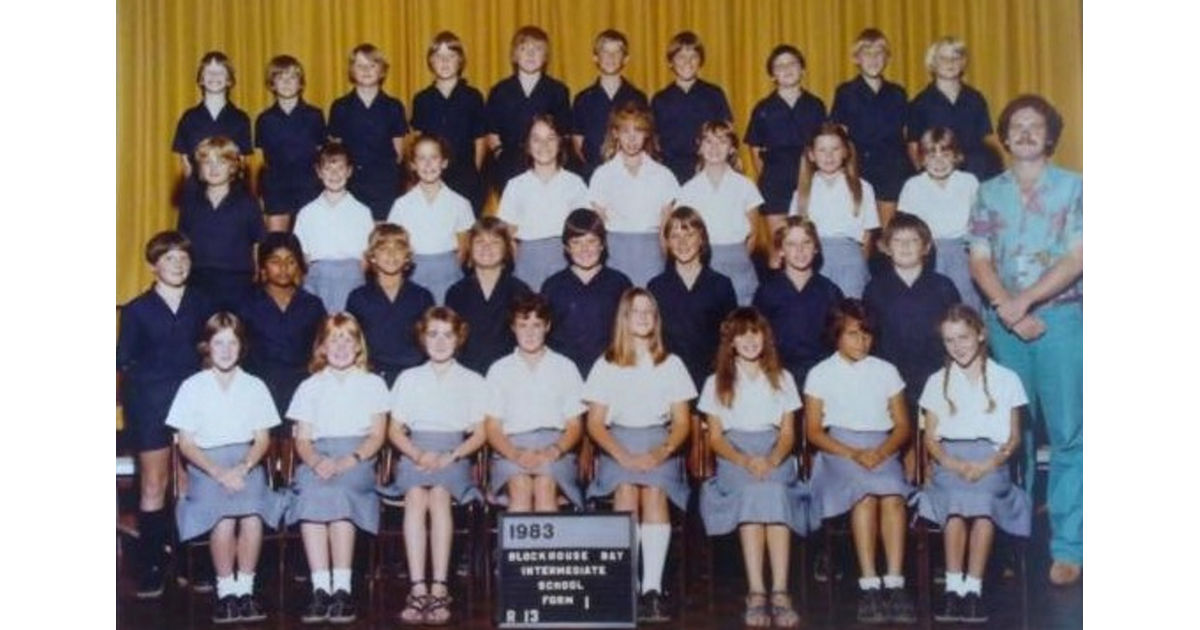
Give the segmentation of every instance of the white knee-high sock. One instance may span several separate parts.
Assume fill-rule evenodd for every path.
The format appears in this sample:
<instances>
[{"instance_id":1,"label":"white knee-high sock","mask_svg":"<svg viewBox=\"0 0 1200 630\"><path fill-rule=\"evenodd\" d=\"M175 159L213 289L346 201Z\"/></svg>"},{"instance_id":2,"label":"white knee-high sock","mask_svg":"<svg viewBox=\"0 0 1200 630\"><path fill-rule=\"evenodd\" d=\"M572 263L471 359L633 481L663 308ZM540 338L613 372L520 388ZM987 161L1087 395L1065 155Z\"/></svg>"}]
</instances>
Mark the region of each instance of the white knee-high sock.
<instances>
[{"instance_id":1,"label":"white knee-high sock","mask_svg":"<svg viewBox=\"0 0 1200 630\"><path fill-rule=\"evenodd\" d=\"M638 528L642 557L643 574L641 584L642 593L653 591L662 591L661 583L671 536L671 529L669 524L642 524Z\"/></svg>"}]
</instances>

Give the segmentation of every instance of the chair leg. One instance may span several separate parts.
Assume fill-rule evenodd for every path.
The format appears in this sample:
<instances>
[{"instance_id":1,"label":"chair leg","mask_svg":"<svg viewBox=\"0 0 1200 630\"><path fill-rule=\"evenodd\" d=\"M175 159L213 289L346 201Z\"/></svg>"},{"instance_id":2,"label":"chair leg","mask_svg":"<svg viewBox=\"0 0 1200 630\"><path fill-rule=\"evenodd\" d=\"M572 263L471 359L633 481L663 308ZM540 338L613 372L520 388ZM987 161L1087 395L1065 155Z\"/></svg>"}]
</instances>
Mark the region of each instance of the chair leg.
<instances>
[{"instance_id":1,"label":"chair leg","mask_svg":"<svg viewBox=\"0 0 1200 630\"><path fill-rule=\"evenodd\" d=\"M918 613L923 628L931 628L933 577L931 573L931 547L929 543L930 532L928 525L923 521L918 521L915 527L915 552L917 564L917 579Z\"/></svg>"},{"instance_id":2,"label":"chair leg","mask_svg":"<svg viewBox=\"0 0 1200 630\"><path fill-rule=\"evenodd\" d=\"M834 534L832 530L833 525L828 522L822 526L825 530L824 545L827 565L826 596L830 625L836 627L837 623L836 596L836 586L837 576L836 557L834 553Z\"/></svg>"}]
</instances>

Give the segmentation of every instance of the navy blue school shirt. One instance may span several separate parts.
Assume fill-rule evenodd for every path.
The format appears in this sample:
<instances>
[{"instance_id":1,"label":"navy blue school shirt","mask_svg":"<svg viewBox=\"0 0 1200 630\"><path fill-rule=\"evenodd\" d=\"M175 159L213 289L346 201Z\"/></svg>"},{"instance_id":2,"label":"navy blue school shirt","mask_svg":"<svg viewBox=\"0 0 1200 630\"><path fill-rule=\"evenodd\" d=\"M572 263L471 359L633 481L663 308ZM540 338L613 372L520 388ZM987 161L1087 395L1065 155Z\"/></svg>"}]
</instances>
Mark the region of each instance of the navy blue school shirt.
<instances>
[{"instance_id":1,"label":"navy blue school shirt","mask_svg":"<svg viewBox=\"0 0 1200 630\"><path fill-rule=\"evenodd\" d=\"M475 141L485 135L485 109L482 93L460 78L448 96L444 96L435 83L415 94L413 101L411 126L423 134L437 136L446 141L451 151L449 166L443 173L443 179L450 188L469 200L477 217L481 213L485 197L480 175L475 165Z\"/></svg>"},{"instance_id":2,"label":"navy blue school shirt","mask_svg":"<svg viewBox=\"0 0 1200 630\"><path fill-rule=\"evenodd\" d=\"M511 306L516 299L533 294L529 286L506 270L501 274L490 296L485 297L477 276L473 273L465 276L448 289L444 304L463 317L469 326L468 337L457 358L461 364L481 374L485 374L494 361L512 352L516 342L508 321Z\"/></svg>"},{"instance_id":3,"label":"navy blue school shirt","mask_svg":"<svg viewBox=\"0 0 1200 630\"><path fill-rule=\"evenodd\" d=\"M268 214L295 213L322 192L322 185L316 173L316 162L319 150L326 140L326 128L323 112L300 99L290 113L283 110L277 102L259 114L255 121L255 145L263 151L264 165L260 183L265 209Z\"/></svg>"},{"instance_id":4,"label":"navy blue school shirt","mask_svg":"<svg viewBox=\"0 0 1200 630\"><path fill-rule=\"evenodd\" d=\"M939 323L949 307L961 301L960 294L950 279L926 266L910 287L900 277L890 263L869 281L864 291L863 301L875 324L873 354L896 366L906 386L906 394L913 402L917 399L929 376L944 366L944 347L939 328Z\"/></svg>"},{"instance_id":5,"label":"navy blue school shirt","mask_svg":"<svg viewBox=\"0 0 1200 630\"><path fill-rule=\"evenodd\" d=\"M627 103L632 103L644 107L649 106L645 93L623 78L620 86L611 99L599 80L576 95L572 109L572 118L574 125L574 134L583 137L582 152L585 163L579 166L580 174L585 180L590 180L591 173L604 162L601 150L608 133L608 123L611 113Z\"/></svg>"},{"instance_id":6,"label":"navy blue school shirt","mask_svg":"<svg viewBox=\"0 0 1200 630\"><path fill-rule=\"evenodd\" d=\"M201 368L201 358L197 348L206 322L215 310L206 295L193 288L186 288L175 313L152 287L125 305L121 310L116 355L116 369L122 374L121 397L124 413L131 424L164 423L172 401L181 382Z\"/></svg>"},{"instance_id":7,"label":"navy blue school shirt","mask_svg":"<svg viewBox=\"0 0 1200 630\"><path fill-rule=\"evenodd\" d=\"M243 303L238 313L246 330L247 351L243 366L249 372L264 380L281 416L285 414L293 394L301 382L309 375L308 364L312 354L314 341L327 313L321 300L309 292L298 288L285 308L280 309L275 300L260 286L249 299Z\"/></svg>"},{"instance_id":8,"label":"navy blue school shirt","mask_svg":"<svg viewBox=\"0 0 1200 630\"><path fill-rule=\"evenodd\" d=\"M826 108L822 99L804 90L793 105L789 105L777 92L773 92L754 106L744 139L746 144L759 147L763 166L758 182L760 191L764 197L763 214L786 214L797 187L800 161L809 142L826 118Z\"/></svg>"},{"instance_id":9,"label":"navy blue school shirt","mask_svg":"<svg viewBox=\"0 0 1200 630\"><path fill-rule=\"evenodd\" d=\"M549 301L552 312L552 325L547 343L552 349L570 358L583 376L589 374L593 364L608 348L619 300L624 291L633 286L627 275L605 266L586 284L568 267L548 277L541 288L541 294Z\"/></svg>"},{"instance_id":10,"label":"navy blue school shirt","mask_svg":"<svg viewBox=\"0 0 1200 630\"><path fill-rule=\"evenodd\" d=\"M500 193L509 180L527 170L524 145L533 116L541 114L548 114L554 117L562 133L569 135L572 131L569 90L563 83L545 74L541 76L527 97L515 73L494 85L488 94L485 118L487 132L499 135L502 149L493 166L492 184Z\"/></svg>"},{"instance_id":11,"label":"navy blue school shirt","mask_svg":"<svg viewBox=\"0 0 1200 630\"><path fill-rule=\"evenodd\" d=\"M227 137L235 142L241 155L250 155L253 150L250 121L248 115L234 105L231 101L227 101L214 120L203 102L185 111L178 122L172 145L172 152L186 155L189 162L194 167L194 152L200 142L210 137L219 136Z\"/></svg>"},{"instance_id":12,"label":"navy blue school shirt","mask_svg":"<svg viewBox=\"0 0 1200 630\"><path fill-rule=\"evenodd\" d=\"M669 263L663 273L651 279L646 287L658 304L663 337L667 351L681 358L698 390L702 389L705 380L714 370L714 361L720 339L720 326L725 317L737 307L736 294L731 279L705 265L700 272L691 288L687 286L674 265Z\"/></svg>"},{"instance_id":13,"label":"navy blue school shirt","mask_svg":"<svg viewBox=\"0 0 1200 630\"><path fill-rule=\"evenodd\" d=\"M824 341L826 320L831 308L843 299L843 293L830 279L815 273L799 291L783 271L777 271L765 277L759 286L753 299L753 304L769 322L772 328L781 360L793 376L800 391L803 391L804 381L809 370L832 353L833 347Z\"/></svg>"},{"instance_id":14,"label":"navy blue school shirt","mask_svg":"<svg viewBox=\"0 0 1200 630\"><path fill-rule=\"evenodd\" d=\"M856 149L860 166L860 175L872 184L877 200L895 201L905 181L915 173L907 152L904 132L907 116L908 102L906 90L898 84L883 80L877 93L860 74L855 78L838 86L830 115L832 121L846 126Z\"/></svg>"},{"instance_id":15,"label":"navy blue school shirt","mask_svg":"<svg viewBox=\"0 0 1200 630\"><path fill-rule=\"evenodd\" d=\"M432 295L426 288L407 280L402 285L394 301L390 300L377 282L370 281L352 291L347 300L346 311L352 314L359 322L366 339L372 371L382 376L390 389L399 373L407 369L419 365L425 361L423 351L416 338L415 326L427 309L435 305Z\"/></svg>"},{"instance_id":16,"label":"navy blue school shirt","mask_svg":"<svg viewBox=\"0 0 1200 630\"><path fill-rule=\"evenodd\" d=\"M379 90L369 108L353 89L349 93L335 100L330 109L328 135L332 138L340 139L350 155L355 170L347 186L354 196L370 208L376 221L385 221L394 201L401 192L401 170L393 139L407 135L408 127L404 105L397 99Z\"/></svg>"},{"instance_id":17,"label":"navy blue school shirt","mask_svg":"<svg viewBox=\"0 0 1200 630\"><path fill-rule=\"evenodd\" d=\"M233 182L226 196L214 208L204 189L189 190L181 197L177 227L191 242L191 257L194 268L215 269L253 273L255 269L254 257L254 246L266 235L262 212L257 201L241 182Z\"/></svg>"},{"instance_id":18,"label":"navy blue school shirt","mask_svg":"<svg viewBox=\"0 0 1200 630\"><path fill-rule=\"evenodd\" d=\"M673 82L654 95L651 104L664 164L672 171L679 182L686 182L696 175L698 156L698 135L702 125L707 122L717 120L732 122L733 116L725 94L720 87L698 78L687 92Z\"/></svg>"},{"instance_id":19,"label":"navy blue school shirt","mask_svg":"<svg viewBox=\"0 0 1200 630\"><path fill-rule=\"evenodd\" d=\"M959 146L965 158L960 168L976 175L981 183L1002 172L1003 166L1000 156L983 143L984 138L993 132L988 105L981 92L964 83L956 100L952 102L932 82L912 100L909 106L907 122L908 142L918 142L926 130L938 126L947 127L954 131Z\"/></svg>"}]
</instances>

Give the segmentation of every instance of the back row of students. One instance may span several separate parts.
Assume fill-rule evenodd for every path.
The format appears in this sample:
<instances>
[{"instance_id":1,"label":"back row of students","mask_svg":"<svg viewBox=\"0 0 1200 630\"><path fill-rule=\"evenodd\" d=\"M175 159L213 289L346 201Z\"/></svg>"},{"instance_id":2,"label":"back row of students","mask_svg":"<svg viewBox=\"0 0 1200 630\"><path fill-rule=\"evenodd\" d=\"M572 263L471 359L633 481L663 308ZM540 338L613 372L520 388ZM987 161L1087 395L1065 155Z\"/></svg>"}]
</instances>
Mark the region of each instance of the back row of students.
<instances>
[{"instance_id":1,"label":"back row of students","mask_svg":"<svg viewBox=\"0 0 1200 630\"><path fill-rule=\"evenodd\" d=\"M265 167L259 183L271 230L286 229L295 213L318 194L321 185L310 168L326 139L340 139L348 150L354 171L349 188L379 222L385 219L402 188L400 158L408 128L444 139L446 151L445 182L480 214L487 193L480 174L489 155L492 186L499 192L525 171L530 127L539 116L550 116L571 148L559 158L587 181L614 153L603 148L611 141L609 116L624 105L639 105L652 112L663 163L681 185L697 174L696 152L703 125L720 121L732 125L734 118L723 89L698 77L706 51L698 35L687 30L672 37L665 54L675 80L651 98L621 76L629 52L627 38L615 29L600 32L592 47L600 78L570 101L568 87L544 73L549 55L549 36L539 27L525 26L514 35L510 53L515 73L492 87L486 99L461 76L466 63L465 47L456 35L445 31L434 37L425 56L435 81L413 97L411 121L402 102L381 90L389 65L381 51L369 43L351 51L348 75L355 89L331 103L327 125L321 110L303 101L304 71L299 61L285 54L272 59L267 68L267 84L277 101L257 117L252 143L249 117L227 99L235 77L229 58L215 51L202 57L197 77L204 99L180 118L172 148L180 157L188 188L194 188L195 152L205 138L228 136L243 156L260 147ZM744 136L759 174L760 208L775 229L790 207L804 153L826 120L843 125L857 150L854 167L872 185L883 223L890 217L905 181L920 167L919 147L927 130L942 126L954 132L964 158L964 170L982 180L999 173L1001 165L985 97L962 80L968 52L960 40L945 37L931 45L924 60L933 80L909 103L904 88L883 78L891 47L883 32L871 27L859 34L851 51L860 75L838 87L832 108L802 86L807 62L798 48L784 44L773 48L765 66L777 89L754 107Z\"/></svg>"}]
</instances>

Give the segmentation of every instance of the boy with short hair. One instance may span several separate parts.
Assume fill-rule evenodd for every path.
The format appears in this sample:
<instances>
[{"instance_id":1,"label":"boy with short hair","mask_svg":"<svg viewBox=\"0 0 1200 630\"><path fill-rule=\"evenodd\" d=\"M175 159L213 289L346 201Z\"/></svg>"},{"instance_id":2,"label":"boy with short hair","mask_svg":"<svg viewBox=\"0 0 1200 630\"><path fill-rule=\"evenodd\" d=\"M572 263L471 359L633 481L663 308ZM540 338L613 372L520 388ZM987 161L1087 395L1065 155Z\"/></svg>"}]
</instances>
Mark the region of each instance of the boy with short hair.
<instances>
[{"instance_id":1,"label":"boy with short hair","mask_svg":"<svg viewBox=\"0 0 1200 630\"><path fill-rule=\"evenodd\" d=\"M593 44L593 59L599 72L596 82L576 95L572 110L572 116L575 127L572 139L575 157L578 161L579 173L587 181L591 174L604 160L601 152L608 130L608 120L611 113L626 103L632 102L642 107L648 107L646 94L623 77L622 72L627 61L629 45L626 37L622 32L612 29L607 29L598 34Z\"/></svg>"},{"instance_id":2,"label":"boy with short hair","mask_svg":"<svg viewBox=\"0 0 1200 630\"><path fill-rule=\"evenodd\" d=\"M266 85L275 97L275 103L260 113L255 122L255 146L262 150L263 168L259 181L269 231L288 231L297 211L321 193L321 182L312 168L325 137L325 120L321 109L304 101L302 96L305 85L304 69L297 59L289 55L277 55L267 64Z\"/></svg>"},{"instance_id":3,"label":"boy with short hair","mask_svg":"<svg viewBox=\"0 0 1200 630\"><path fill-rule=\"evenodd\" d=\"M679 182L687 182L696 174L696 142L701 126L706 122L717 120L730 122L734 120L723 88L699 78L698 73L704 62L705 50L700 38L693 31L682 31L674 36L668 44L666 57L675 80L653 96L651 104L664 164L671 170Z\"/></svg>"}]
</instances>

